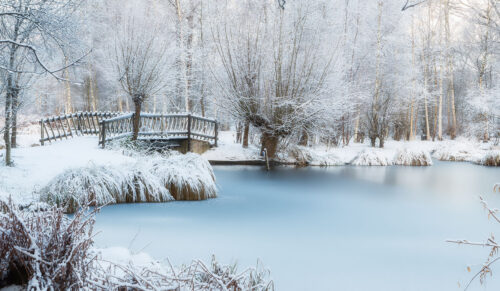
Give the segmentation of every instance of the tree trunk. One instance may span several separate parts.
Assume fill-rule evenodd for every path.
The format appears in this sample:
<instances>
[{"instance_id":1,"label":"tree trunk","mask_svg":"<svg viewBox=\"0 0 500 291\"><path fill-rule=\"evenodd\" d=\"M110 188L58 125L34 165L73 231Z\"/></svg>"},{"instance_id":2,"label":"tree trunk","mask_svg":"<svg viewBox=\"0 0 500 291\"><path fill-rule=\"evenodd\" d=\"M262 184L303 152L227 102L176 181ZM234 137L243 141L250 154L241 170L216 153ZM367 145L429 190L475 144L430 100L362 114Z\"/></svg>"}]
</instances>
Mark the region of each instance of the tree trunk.
<instances>
[{"instance_id":1,"label":"tree trunk","mask_svg":"<svg viewBox=\"0 0 500 291\"><path fill-rule=\"evenodd\" d=\"M249 122L245 122L243 133L243 138L242 147L244 148L248 148L249 140Z\"/></svg>"},{"instance_id":2,"label":"tree trunk","mask_svg":"<svg viewBox=\"0 0 500 291\"><path fill-rule=\"evenodd\" d=\"M135 112L133 118L133 133L132 140L135 141L138 139L138 136L140 124L140 118L142 103L138 101L134 101L135 108Z\"/></svg>"},{"instance_id":3,"label":"tree trunk","mask_svg":"<svg viewBox=\"0 0 500 291\"><path fill-rule=\"evenodd\" d=\"M301 134L300 140L299 143L300 146L306 146L308 145L308 141L309 137L307 130L304 129Z\"/></svg>"},{"instance_id":4,"label":"tree trunk","mask_svg":"<svg viewBox=\"0 0 500 291\"><path fill-rule=\"evenodd\" d=\"M16 89L12 89L12 93L11 98L12 98L11 111L11 147L16 149L17 145L17 117L19 102L19 88L14 88Z\"/></svg>"},{"instance_id":5,"label":"tree trunk","mask_svg":"<svg viewBox=\"0 0 500 291\"><path fill-rule=\"evenodd\" d=\"M236 143L241 143L242 141L242 129L241 122L238 122L236 125Z\"/></svg>"},{"instance_id":6,"label":"tree trunk","mask_svg":"<svg viewBox=\"0 0 500 291\"><path fill-rule=\"evenodd\" d=\"M10 134L11 124L12 102L12 73L8 73L7 82L7 91L5 105L5 120L4 139L6 152L5 157L5 162L6 166L12 166L11 153L11 138Z\"/></svg>"},{"instance_id":7,"label":"tree trunk","mask_svg":"<svg viewBox=\"0 0 500 291\"><path fill-rule=\"evenodd\" d=\"M269 159L273 159L276 155L277 149L279 142L279 137L276 136L272 134L263 131L261 140L262 146L262 150L266 150L267 151L267 155Z\"/></svg>"}]
</instances>

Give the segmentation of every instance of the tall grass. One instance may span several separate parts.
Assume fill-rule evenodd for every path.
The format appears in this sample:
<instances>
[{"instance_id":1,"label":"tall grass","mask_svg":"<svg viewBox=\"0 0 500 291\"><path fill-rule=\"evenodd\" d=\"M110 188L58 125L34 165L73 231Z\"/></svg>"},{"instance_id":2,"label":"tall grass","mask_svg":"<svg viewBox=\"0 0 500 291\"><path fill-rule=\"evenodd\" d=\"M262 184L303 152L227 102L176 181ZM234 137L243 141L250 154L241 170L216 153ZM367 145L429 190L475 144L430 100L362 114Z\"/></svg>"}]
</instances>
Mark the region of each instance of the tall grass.
<instances>
[{"instance_id":1,"label":"tall grass","mask_svg":"<svg viewBox=\"0 0 500 291\"><path fill-rule=\"evenodd\" d=\"M406 149L399 150L396 154L394 158L394 165L415 166L430 166L433 164L432 159L430 153L424 150L416 149L412 149L404 148Z\"/></svg>"},{"instance_id":2,"label":"tall grass","mask_svg":"<svg viewBox=\"0 0 500 291\"><path fill-rule=\"evenodd\" d=\"M490 150L492 151L490 151L484 155L485 156L481 159L480 164L487 166L493 166L495 167L500 166L500 151Z\"/></svg>"},{"instance_id":3,"label":"tall grass","mask_svg":"<svg viewBox=\"0 0 500 291\"><path fill-rule=\"evenodd\" d=\"M162 202L174 200L168 190L159 183L158 179L147 171L132 167L120 168L113 166L102 166L90 165L86 167L71 169L54 178L49 184L40 190L41 194L40 197L41 201L61 208L68 213L73 213L80 207L86 205L98 206L110 204L138 202Z\"/></svg>"},{"instance_id":4,"label":"tall grass","mask_svg":"<svg viewBox=\"0 0 500 291\"><path fill-rule=\"evenodd\" d=\"M172 155L167 159L156 162L152 169L153 174L158 177L162 184L168 189L175 200L203 200L216 197L217 193L217 188L215 182L215 176L212 168L208 161L196 154L189 153L185 155Z\"/></svg>"},{"instance_id":5,"label":"tall grass","mask_svg":"<svg viewBox=\"0 0 500 291\"><path fill-rule=\"evenodd\" d=\"M88 166L74 169L70 169L57 176L39 191L41 201L63 208L68 213L74 212L83 205L89 205L97 206L120 203L157 202L165 202L173 200L203 200L216 197L217 191L213 170L210 164L199 155L190 153L185 155L175 154L166 157L161 155L143 156L137 157L137 162L122 165L100 166L92 164Z\"/></svg>"}]
</instances>

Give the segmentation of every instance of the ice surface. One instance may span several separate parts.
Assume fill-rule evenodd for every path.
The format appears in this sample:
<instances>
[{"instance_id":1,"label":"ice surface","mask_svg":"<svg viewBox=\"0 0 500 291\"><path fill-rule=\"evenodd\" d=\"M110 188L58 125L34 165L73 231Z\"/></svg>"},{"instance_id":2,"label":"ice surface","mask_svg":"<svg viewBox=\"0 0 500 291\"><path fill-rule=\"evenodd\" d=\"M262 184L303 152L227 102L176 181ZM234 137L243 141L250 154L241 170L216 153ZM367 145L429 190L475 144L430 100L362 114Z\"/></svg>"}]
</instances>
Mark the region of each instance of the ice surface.
<instances>
[{"instance_id":1,"label":"ice surface","mask_svg":"<svg viewBox=\"0 0 500 291\"><path fill-rule=\"evenodd\" d=\"M164 204L138 204L108 206L98 215L96 229L104 231L97 237L97 247L118 246L131 247L132 251L148 252L154 258L160 260L168 257L174 265L187 264L195 257L209 262L211 254L215 254L219 262L226 264L236 261L241 268L254 265L258 258L270 269L278 290L405 290L410 291L431 290L459 290L457 283L465 284L473 273L466 272L468 264L476 271L487 256L487 249L446 244L445 239L484 240L497 226L489 221L478 199L479 194L484 194L490 205L500 206L500 195L491 191L500 176L500 168L490 168L468 163L437 162L431 167L365 167L343 166L324 168L280 169L270 173L258 167L214 167L220 189L219 198L200 202L175 202ZM477 283L471 290L498 290L500 279L494 275L485 288L478 288Z\"/></svg>"}]
</instances>

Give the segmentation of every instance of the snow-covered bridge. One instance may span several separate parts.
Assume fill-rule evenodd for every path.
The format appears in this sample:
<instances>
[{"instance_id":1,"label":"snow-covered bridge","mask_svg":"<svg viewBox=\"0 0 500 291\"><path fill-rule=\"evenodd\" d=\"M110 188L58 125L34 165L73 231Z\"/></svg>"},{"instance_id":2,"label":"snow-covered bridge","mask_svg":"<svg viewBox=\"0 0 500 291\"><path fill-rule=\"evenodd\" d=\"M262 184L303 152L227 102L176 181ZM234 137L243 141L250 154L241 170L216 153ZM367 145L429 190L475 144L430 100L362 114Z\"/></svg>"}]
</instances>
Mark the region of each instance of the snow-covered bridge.
<instances>
[{"instance_id":1,"label":"snow-covered bridge","mask_svg":"<svg viewBox=\"0 0 500 291\"><path fill-rule=\"evenodd\" d=\"M213 146L217 146L218 132L218 125L216 120L187 113L164 114L148 113L140 113L139 139L151 142L155 146L177 149L182 152L196 152L200 153ZM78 112L70 114L45 118L40 121L41 131L40 142L42 146L47 142L66 139L80 135L99 135L99 144L104 148L107 142L124 137L132 136L134 113L106 112Z\"/></svg>"}]
</instances>

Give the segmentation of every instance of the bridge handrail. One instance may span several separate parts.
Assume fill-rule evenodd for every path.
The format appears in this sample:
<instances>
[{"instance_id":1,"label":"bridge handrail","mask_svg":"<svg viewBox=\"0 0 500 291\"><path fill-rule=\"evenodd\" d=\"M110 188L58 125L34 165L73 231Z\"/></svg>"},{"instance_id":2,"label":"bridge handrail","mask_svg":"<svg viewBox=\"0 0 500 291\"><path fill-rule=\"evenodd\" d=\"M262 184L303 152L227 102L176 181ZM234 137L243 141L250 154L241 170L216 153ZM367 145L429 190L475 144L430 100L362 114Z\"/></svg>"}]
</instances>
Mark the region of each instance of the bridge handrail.
<instances>
[{"instance_id":1,"label":"bridge handrail","mask_svg":"<svg viewBox=\"0 0 500 291\"><path fill-rule=\"evenodd\" d=\"M98 134L100 121L106 118L109 118L123 114L119 112L95 112L82 111L78 112L45 118L43 118L39 121L41 128L41 135L40 142L42 146L47 141L51 142L60 139L71 137L75 135Z\"/></svg>"},{"instance_id":2,"label":"bridge handrail","mask_svg":"<svg viewBox=\"0 0 500 291\"><path fill-rule=\"evenodd\" d=\"M45 118L40 119L41 131L41 136L40 141L42 146L47 141L51 142L60 139L72 137L75 135L99 135L99 144L104 146L107 141L131 135L133 130L133 119L134 113L110 112L89 112L78 112ZM210 142L217 146L218 134L218 124L216 120L187 113L151 113L145 112L141 114L139 136L157 136L168 139L187 139L189 149L191 143L191 139L195 139Z\"/></svg>"},{"instance_id":3,"label":"bridge handrail","mask_svg":"<svg viewBox=\"0 0 500 291\"><path fill-rule=\"evenodd\" d=\"M163 139L187 139L188 143L188 151L191 147L191 139L195 139L210 142L217 146L218 132L218 123L213 119L202 117L187 113L170 113L166 114L158 113L141 113L140 120L140 127L139 136L157 136ZM134 113L124 115L102 120L100 123L99 140L99 145L105 147L106 142L125 136L129 136L132 132L133 126L132 127Z\"/></svg>"}]
</instances>

